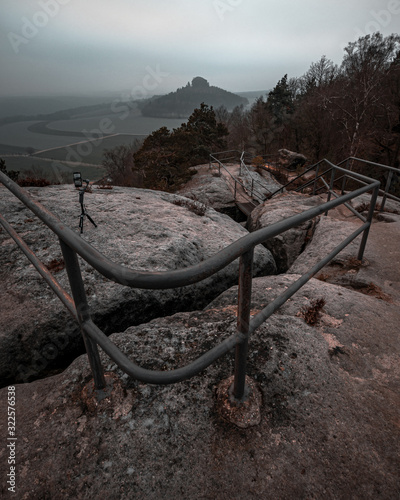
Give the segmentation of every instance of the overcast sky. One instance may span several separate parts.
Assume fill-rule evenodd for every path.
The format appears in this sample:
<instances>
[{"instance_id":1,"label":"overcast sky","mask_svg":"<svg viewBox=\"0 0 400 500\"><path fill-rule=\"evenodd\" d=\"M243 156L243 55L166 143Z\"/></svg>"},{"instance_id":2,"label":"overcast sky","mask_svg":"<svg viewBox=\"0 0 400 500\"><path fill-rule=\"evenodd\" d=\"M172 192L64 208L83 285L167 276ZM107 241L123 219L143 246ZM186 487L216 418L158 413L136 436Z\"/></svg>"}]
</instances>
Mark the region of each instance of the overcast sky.
<instances>
[{"instance_id":1,"label":"overcast sky","mask_svg":"<svg viewBox=\"0 0 400 500\"><path fill-rule=\"evenodd\" d=\"M361 36L378 30L387 35L400 32L400 0L0 0L1 65L0 78L0 95L71 94L92 92L125 91L131 92L138 97L172 91L198 76L206 78L211 84L233 91L265 90L271 88L287 72L289 77L300 76L324 54L336 63L341 62L345 45Z\"/></svg>"}]
</instances>

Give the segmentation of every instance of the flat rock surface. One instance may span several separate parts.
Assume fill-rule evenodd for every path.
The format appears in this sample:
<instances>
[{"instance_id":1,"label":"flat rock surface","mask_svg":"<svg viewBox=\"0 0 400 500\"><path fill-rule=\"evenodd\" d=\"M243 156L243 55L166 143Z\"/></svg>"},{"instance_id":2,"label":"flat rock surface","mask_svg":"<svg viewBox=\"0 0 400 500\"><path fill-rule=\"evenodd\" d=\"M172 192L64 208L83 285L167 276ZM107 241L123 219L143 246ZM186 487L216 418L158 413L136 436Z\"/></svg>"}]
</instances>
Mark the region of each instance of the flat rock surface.
<instances>
[{"instance_id":1,"label":"flat rock surface","mask_svg":"<svg viewBox=\"0 0 400 500\"><path fill-rule=\"evenodd\" d=\"M313 279L251 336L247 374L255 381L262 395L259 424L244 429L226 420L218 409L216 392L221 382L233 374L233 354L226 356L192 379L172 386L154 386L128 380L104 354L102 358L112 392L100 402L93 400L89 369L85 355L80 357L62 374L16 387L17 443L17 494L20 499L42 498L177 499L309 498L356 499L394 499L400 495L400 421L398 305ZM180 313L137 326L111 336L114 343L135 362L150 369L165 370L184 365L235 331L237 290L233 288L223 294L204 311ZM252 315L299 278L295 274L257 278L253 283ZM304 322L304 309L323 297L326 301L313 327ZM7 388L0 391L0 435L5 437ZM1 471L7 471L7 451L4 445L0 452ZM3 479L0 492L3 498L10 498Z\"/></svg>"},{"instance_id":2,"label":"flat rock surface","mask_svg":"<svg viewBox=\"0 0 400 500\"><path fill-rule=\"evenodd\" d=\"M362 223L358 219L344 220L345 221L322 216L316 225L312 238L302 252L296 259L288 271L289 273L300 274L304 273L317 263L325 256L332 251L342 242L359 228ZM351 257L356 259L361 240L361 236L359 236L335 257L334 262L338 263L342 263L347 259Z\"/></svg>"},{"instance_id":3,"label":"flat rock surface","mask_svg":"<svg viewBox=\"0 0 400 500\"><path fill-rule=\"evenodd\" d=\"M83 238L112 261L132 269L147 271L160 271L180 269L199 263L248 233L244 228L228 217L198 203L176 195L146 190L114 187L111 191L93 188L93 193L86 193L84 199L87 211L98 227L94 227L85 217ZM0 238L0 270L2 286L0 292L2 307L0 318L0 380L4 383L30 380L60 367L61 362L68 364L83 348L78 327L7 233L1 227ZM108 334L141 323L182 310L199 309L238 280L238 260L232 263L217 274L198 284L177 289L156 291L127 288L106 279L81 259L82 274L94 321ZM49 267L60 284L68 291L69 286L57 237L4 187L0 187L0 211L42 261ZM70 185L28 189L32 197L43 204L63 222L78 232L80 209L77 191ZM274 273L276 268L271 254L260 246L256 252L254 273L260 275Z\"/></svg>"}]
</instances>

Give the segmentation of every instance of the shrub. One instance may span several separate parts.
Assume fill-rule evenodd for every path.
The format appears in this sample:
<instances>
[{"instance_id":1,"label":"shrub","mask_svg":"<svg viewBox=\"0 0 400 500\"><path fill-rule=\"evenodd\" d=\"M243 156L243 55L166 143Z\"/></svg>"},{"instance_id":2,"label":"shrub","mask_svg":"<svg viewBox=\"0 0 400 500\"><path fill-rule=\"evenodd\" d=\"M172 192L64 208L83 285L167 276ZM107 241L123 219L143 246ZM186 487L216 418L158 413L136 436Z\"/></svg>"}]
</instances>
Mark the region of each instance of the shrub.
<instances>
[{"instance_id":1,"label":"shrub","mask_svg":"<svg viewBox=\"0 0 400 500\"><path fill-rule=\"evenodd\" d=\"M50 181L44 178L26 177L25 178L18 180L18 184L22 187L45 187L51 185Z\"/></svg>"},{"instance_id":2,"label":"shrub","mask_svg":"<svg viewBox=\"0 0 400 500\"><path fill-rule=\"evenodd\" d=\"M312 301L310 305L305 306L301 309L300 314L304 319L306 323L312 326L316 325L320 316L320 312L325 305L327 301L323 298L319 298L321 299L316 299Z\"/></svg>"},{"instance_id":3,"label":"shrub","mask_svg":"<svg viewBox=\"0 0 400 500\"><path fill-rule=\"evenodd\" d=\"M265 162L263 158L261 156L257 156L252 159L252 165L257 168L264 166L265 166Z\"/></svg>"},{"instance_id":4,"label":"shrub","mask_svg":"<svg viewBox=\"0 0 400 500\"><path fill-rule=\"evenodd\" d=\"M0 171L6 175L12 180L15 182L19 181L18 180L19 175L19 171L7 171L6 165L4 160L2 159L0 159Z\"/></svg>"},{"instance_id":5,"label":"shrub","mask_svg":"<svg viewBox=\"0 0 400 500\"><path fill-rule=\"evenodd\" d=\"M199 216L204 216L206 212L207 208L205 205L199 202L188 199L177 199L173 201L173 203L178 206L185 207L190 211L195 214Z\"/></svg>"}]
</instances>

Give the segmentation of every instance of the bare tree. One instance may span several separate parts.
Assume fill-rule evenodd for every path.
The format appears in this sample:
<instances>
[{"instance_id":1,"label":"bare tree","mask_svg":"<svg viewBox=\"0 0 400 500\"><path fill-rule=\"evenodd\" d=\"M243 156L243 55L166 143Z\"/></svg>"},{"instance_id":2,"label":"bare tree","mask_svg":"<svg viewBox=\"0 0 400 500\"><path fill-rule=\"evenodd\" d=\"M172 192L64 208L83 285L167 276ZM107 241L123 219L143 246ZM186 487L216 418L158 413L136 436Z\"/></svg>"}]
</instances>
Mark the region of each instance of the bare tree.
<instances>
[{"instance_id":1,"label":"bare tree","mask_svg":"<svg viewBox=\"0 0 400 500\"><path fill-rule=\"evenodd\" d=\"M131 145L121 145L109 150L104 150L103 155L104 158L102 163L105 168L107 174L112 180L115 185L142 187L143 173L135 168L134 154L139 148L141 144L137 139Z\"/></svg>"},{"instance_id":2,"label":"bare tree","mask_svg":"<svg viewBox=\"0 0 400 500\"><path fill-rule=\"evenodd\" d=\"M384 90L387 78L387 73L399 49L400 37L395 34L385 38L379 33L359 38L356 42L349 43L345 50L345 55L340 70L340 74L332 88L332 92L324 97L326 109L330 110L333 119L339 122L348 144L348 155L353 156L360 152L367 153L368 136L371 132L371 115L379 113L384 99Z\"/></svg>"}]
</instances>

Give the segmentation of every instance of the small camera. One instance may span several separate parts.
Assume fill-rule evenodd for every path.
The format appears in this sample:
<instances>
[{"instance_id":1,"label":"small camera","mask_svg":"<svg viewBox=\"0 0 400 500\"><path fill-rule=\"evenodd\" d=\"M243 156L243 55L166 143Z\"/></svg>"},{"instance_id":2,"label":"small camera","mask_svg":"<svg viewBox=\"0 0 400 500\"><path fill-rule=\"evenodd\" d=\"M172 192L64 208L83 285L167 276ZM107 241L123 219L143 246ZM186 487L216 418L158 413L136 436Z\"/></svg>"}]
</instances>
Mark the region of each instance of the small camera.
<instances>
[{"instance_id":1,"label":"small camera","mask_svg":"<svg viewBox=\"0 0 400 500\"><path fill-rule=\"evenodd\" d=\"M80 172L74 172L73 175L74 184L76 188L82 187L83 182L82 177Z\"/></svg>"}]
</instances>

